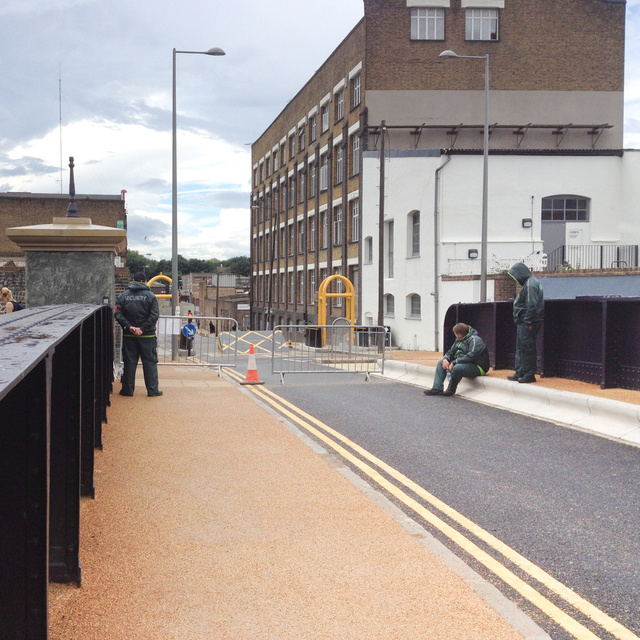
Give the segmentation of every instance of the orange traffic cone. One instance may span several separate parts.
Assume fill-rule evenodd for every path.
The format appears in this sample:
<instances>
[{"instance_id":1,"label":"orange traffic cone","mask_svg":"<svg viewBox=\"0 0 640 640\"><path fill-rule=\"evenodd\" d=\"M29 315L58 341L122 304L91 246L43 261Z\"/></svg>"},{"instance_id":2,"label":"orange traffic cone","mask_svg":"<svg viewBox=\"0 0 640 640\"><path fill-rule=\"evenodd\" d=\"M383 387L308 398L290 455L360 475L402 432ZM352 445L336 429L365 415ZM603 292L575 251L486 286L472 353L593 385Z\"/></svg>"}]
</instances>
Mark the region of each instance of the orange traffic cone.
<instances>
[{"instance_id":1,"label":"orange traffic cone","mask_svg":"<svg viewBox=\"0 0 640 640\"><path fill-rule=\"evenodd\" d=\"M254 345L251 343L250 348L248 364L248 369L245 381L239 383L242 385L260 385L265 383L260 380L258 375L256 362L254 349Z\"/></svg>"}]
</instances>

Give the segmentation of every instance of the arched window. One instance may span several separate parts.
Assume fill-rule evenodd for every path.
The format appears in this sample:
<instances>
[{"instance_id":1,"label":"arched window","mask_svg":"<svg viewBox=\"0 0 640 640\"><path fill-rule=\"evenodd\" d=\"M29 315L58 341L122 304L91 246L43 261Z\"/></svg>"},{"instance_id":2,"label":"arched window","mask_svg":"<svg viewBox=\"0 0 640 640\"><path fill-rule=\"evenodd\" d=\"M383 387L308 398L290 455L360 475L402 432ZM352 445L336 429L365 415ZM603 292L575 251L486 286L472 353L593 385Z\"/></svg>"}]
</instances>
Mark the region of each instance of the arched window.
<instances>
[{"instance_id":1,"label":"arched window","mask_svg":"<svg viewBox=\"0 0 640 640\"><path fill-rule=\"evenodd\" d=\"M418 257L420 254L420 212L416 210L409 212L407 219L407 223L408 257Z\"/></svg>"},{"instance_id":2,"label":"arched window","mask_svg":"<svg viewBox=\"0 0 640 640\"><path fill-rule=\"evenodd\" d=\"M373 264L373 237L369 236L365 238L364 249L365 249L364 260L364 264Z\"/></svg>"},{"instance_id":3,"label":"arched window","mask_svg":"<svg viewBox=\"0 0 640 640\"><path fill-rule=\"evenodd\" d=\"M395 314L395 297L391 294L387 294L384 298L385 305L384 310L385 315L393 317Z\"/></svg>"},{"instance_id":4,"label":"arched window","mask_svg":"<svg viewBox=\"0 0 640 640\"><path fill-rule=\"evenodd\" d=\"M410 294L407 298L407 316L411 318L421 318L421 299L420 295L416 294Z\"/></svg>"}]
</instances>

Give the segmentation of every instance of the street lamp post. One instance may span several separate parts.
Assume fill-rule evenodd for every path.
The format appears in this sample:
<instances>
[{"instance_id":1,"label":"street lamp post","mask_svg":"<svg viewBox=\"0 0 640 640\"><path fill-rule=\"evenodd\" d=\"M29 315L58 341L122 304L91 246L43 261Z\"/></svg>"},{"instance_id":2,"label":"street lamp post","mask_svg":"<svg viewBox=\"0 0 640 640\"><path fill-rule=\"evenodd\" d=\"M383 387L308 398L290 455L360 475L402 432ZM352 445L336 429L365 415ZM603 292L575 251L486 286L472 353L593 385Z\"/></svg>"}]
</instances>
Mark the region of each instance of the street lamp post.
<instances>
[{"instance_id":1,"label":"street lamp post","mask_svg":"<svg viewBox=\"0 0 640 640\"><path fill-rule=\"evenodd\" d=\"M177 197L177 121L176 98L176 54L198 54L216 56L221 56L226 54L222 49L214 47L206 51L179 51L173 48L173 71L172 94L172 293L171 306L172 316L176 316L176 310L178 306L178 220ZM178 351L178 341L177 336L174 336L172 347L172 357L175 361Z\"/></svg>"},{"instance_id":2,"label":"street lamp post","mask_svg":"<svg viewBox=\"0 0 640 640\"><path fill-rule=\"evenodd\" d=\"M483 183L482 206L481 229L481 253L480 302L486 302L487 298L487 231L488 209L488 162L489 140L489 53L482 56L459 55L450 50L445 50L438 56L442 58L454 58L485 59L485 100L484 119L483 142Z\"/></svg>"}]
</instances>

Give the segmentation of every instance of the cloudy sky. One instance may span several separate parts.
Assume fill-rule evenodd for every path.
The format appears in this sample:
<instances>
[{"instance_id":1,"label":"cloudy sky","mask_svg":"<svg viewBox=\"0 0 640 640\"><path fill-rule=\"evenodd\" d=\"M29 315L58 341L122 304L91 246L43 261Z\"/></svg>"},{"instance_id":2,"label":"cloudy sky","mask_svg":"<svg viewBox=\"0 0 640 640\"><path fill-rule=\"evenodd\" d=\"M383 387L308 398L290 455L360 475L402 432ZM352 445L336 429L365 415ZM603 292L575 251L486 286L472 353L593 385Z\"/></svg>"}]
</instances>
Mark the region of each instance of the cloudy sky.
<instances>
[{"instance_id":1,"label":"cloudy sky","mask_svg":"<svg viewBox=\"0 0 640 640\"><path fill-rule=\"evenodd\" d=\"M177 55L179 227L179 253L188 258L228 258L249 253L250 146L363 16L363 0L32 0L0 0L0 58L3 62L0 89L0 192L68 193L68 156L74 156L77 193L117 194L126 189L130 247L158 259L171 257L171 127L172 49L198 51L220 46L227 56ZM625 147L640 148L640 0L628 0L625 114Z\"/></svg>"}]
</instances>

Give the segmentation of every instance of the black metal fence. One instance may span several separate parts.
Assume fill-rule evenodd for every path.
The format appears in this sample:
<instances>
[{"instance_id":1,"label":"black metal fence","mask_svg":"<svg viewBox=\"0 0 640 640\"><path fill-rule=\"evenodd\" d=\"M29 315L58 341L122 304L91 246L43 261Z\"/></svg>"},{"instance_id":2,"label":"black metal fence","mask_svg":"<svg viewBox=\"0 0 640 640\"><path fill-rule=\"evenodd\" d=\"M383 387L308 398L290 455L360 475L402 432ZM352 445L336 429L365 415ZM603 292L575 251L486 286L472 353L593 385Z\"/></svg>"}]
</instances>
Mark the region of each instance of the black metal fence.
<instances>
[{"instance_id":1,"label":"black metal fence","mask_svg":"<svg viewBox=\"0 0 640 640\"><path fill-rule=\"evenodd\" d=\"M109 306L71 304L30 309L0 316L0 464L3 478L0 489L0 637L15 640L46 640L48 636L48 582L81 582L79 553L80 496L94 496L94 448L102 446L102 422L106 421L106 414L113 378L113 314Z\"/></svg>"},{"instance_id":2,"label":"black metal fence","mask_svg":"<svg viewBox=\"0 0 640 640\"><path fill-rule=\"evenodd\" d=\"M545 304L545 320L538 338L538 372L545 377L559 377L597 384L604 388L621 388L640 390L640 298L594 297L584 297L568 300L548 300ZM455 340L451 330L457 322L467 323L477 330L489 348L491 364L494 369L514 369L516 332L512 317L512 302L501 302L453 305L447 310L444 326L444 346L445 352Z\"/></svg>"}]
</instances>

